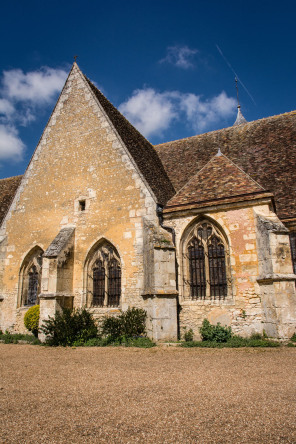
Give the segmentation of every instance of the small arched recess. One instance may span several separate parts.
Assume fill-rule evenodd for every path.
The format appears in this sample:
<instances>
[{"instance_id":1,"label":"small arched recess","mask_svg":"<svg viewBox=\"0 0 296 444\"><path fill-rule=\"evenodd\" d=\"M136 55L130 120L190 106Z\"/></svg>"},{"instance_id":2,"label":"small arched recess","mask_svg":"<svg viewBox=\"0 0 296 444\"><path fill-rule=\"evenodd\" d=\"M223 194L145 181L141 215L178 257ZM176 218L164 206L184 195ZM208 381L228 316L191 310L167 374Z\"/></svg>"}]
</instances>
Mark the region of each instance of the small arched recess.
<instances>
[{"instance_id":1,"label":"small arched recess","mask_svg":"<svg viewBox=\"0 0 296 444\"><path fill-rule=\"evenodd\" d=\"M19 285L20 292L19 297L19 305L26 306L36 305L39 301L39 296L41 289L42 262L43 249L36 245L26 256L23 262L20 270Z\"/></svg>"},{"instance_id":2,"label":"small arched recess","mask_svg":"<svg viewBox=\"0 0 296 444\"><path fill-rule=\"evenodd\" d=\"M109 242L105 240L101 240L91 249L88 255L85 266L86 274L86 303L88 307L117 307L120 305L121 295L121 263L119 254L115 247Z\"/></svg>"},{"instance_id":3,"label":"small arched recess","mask_svg":"<svg viewBox=\"0 0 296 444\"><path fill-rule=\"evenodd\" d=\"M182 295L184 300L213 300L221 301L225 300L232 295L231 274L230 266L229 245L227 238L222 229L216 222L208 218L203 217L195 220L185 231L181 241L182 263Z\"/></svg>"}]
</instances>

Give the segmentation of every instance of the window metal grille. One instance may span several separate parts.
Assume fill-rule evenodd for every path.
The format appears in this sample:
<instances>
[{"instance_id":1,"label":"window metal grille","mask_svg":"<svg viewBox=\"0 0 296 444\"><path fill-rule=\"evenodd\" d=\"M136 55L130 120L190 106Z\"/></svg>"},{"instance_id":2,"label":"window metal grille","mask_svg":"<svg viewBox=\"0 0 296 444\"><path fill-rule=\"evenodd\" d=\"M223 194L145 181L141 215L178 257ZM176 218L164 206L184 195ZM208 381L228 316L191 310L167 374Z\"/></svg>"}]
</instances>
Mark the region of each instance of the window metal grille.
<instances>
[{"instance_id":1,"label":"window metal grille","mask_svg":"<svg viewBox=\"0 0 296 444\"><path fill-rule=\"evenodd\" d=\"M185 255L187 263L186 271L187 275L184 278L185 287L184 298L188 297L192 300L205 299L209 299L220 300L225 299L228 293L228 281L230 281L227 275L227 251L221 235L216 227L206 221L203 221L193 228L189 236L189 241L187 244L187 251Z\"/></svg>"},{"instance_id":2,"label":"window metal grille","mask_svg":"<svg viewBox=\"0 0 296 444\"><path fill-rule=\"evenodd\" d=\"M119 304L121 292L121 270L120 265L117 260L113 258L110 262L108 268L108 300L107 305L110 306L118 306Z\"/></svg>"},{"instance_id":3,"label":"window metal grille","mask_svg":"<svg viewBox=\"0 0 296 444\"><path fill-rule=\"evenodd\" d=\"M39 275L36 266L32 266L28 274L29 275L28 286L27 305L33 305L36 303L38 294L38 287Z\"/></svg>"},{"instance_id":4,"label":"window metal grille","mask_svg":"<svg viewBox=\"0 0 296 444\"><path fill-rule=\"evenodd\" d=\"M218 238L215 236L211 239L211 243L208 247L209 268L210 286L210 293L211 297L220 299L224 299L227 295L227 281L225 259L225 253L224 246Z\"/></svg>"},{"instance_id":5,"label":"window metal grille","mask_svg":"<svg viewBox=\"0 0 296 444\"><path fill-rule=\"evenodd\" d=\"M92 305L96 307L104 306L105 290L105 269L101 260L100 260L96 262L95 267L93 270L93 296Z\"/></svg>"},{"instance_id":6,"label":"window metal grille","mask_svg":"<svg viewBox=\"0 0 296 444\"><path fill-rule=\"evenodd\" d=\"M293 266L293 270L296 275L296 232L292 232L291 234L290 232L290 237L291 253Z\"/></svg>"},{"instance_id":7,"label":"window metal grille","mask_svg":"<svg viewBox=\"0 0 296 444\"><path fill-rule=\"evenodd\" d=\"M190 280L190 293L192 300L201 299L205 298L206 294L206 285L205 262L205 258L204 249L202 245L200 245L196 237L193 240L192 245L188 249L189 262Z\"/></svg>"}]
</instances>

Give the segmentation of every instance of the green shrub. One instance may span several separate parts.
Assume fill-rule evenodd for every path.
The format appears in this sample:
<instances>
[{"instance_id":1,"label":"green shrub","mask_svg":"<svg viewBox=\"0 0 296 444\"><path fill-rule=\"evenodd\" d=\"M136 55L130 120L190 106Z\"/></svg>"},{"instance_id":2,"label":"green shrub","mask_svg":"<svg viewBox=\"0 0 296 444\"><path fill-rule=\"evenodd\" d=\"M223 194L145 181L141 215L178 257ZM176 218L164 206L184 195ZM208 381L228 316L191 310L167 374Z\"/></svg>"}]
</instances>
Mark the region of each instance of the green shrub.
<instances>
[{"instance_id":1,"label":"green shrub","mask_svg":"<svg viewBox=\"0 0 296 444\"><path fill-rule=\"evenodd\" d=\"M123 335L128 338L136 337L140 336L145 335L146 331L146 321L147 315L145 309L133 308L129 308L127 311L123 312L120 316L123 327Z\"/></svg>"},{"instance_id":2,"label":"green shrub","mask_svg":"<svg viewBox=\"0 0 296 444\"><path fill-rule=\"evenodd\" d=\"M91 313L84 308L82 309L73 309L73 310L65 308L61 312L57 312L55 318L50 317L49 319L45 321L40 329L46 336L46 342L48 345L59 346L57 345L66 346L70 346L76 343L82 344L90 339L98 336L98 331L96 323Z\"/></svg>"},{"instance_id":3,"label":"green shrub","mask_svg":"<svg viewBox=\"0 0 296 444\"><path fill-rule=\"evenodd\" d=\"M192 329L190 329L187 331L185 330L184 334L184 338L185 342L189 342L193 341L194 334Z\"/></svg>"},{"instance_id":4,"label":"green shrub","mask_svg":"<svg viewBox=\"0 0 296 444\"><path fill-rule=\"evenodd\" d=\"M296 342L296 333L294 333L292 337L290 339L291 342Z\"/></svg>"},{"instance_id":5,"label":"green shrub","mask_svg":"<svg viewBox=\"0 0 296 444\"><path fill-rule=\"evenodd\" d=\"M107 316L103 318L101 326L101 334L105 337L109 337L111 341L115 341L119 338L123 336L123 329L121 316L117 317L111 317Z\"/></svg>"},{"instance_id":6,"label":"green shrub","mask_svg":"<svg viewBox=\"0 0 296 444\"><path fill-rule=\"evenodd\" d=\"M40 314L40 306L38 305L34 305L33 307L29 308L24 317L24 324L27 329L33 333L36 338L38 335L39 318Z\"/></svg>"},{"instance_id":7,"label":"green shrub","mask_svg":"<svg viewBox=\"0 0 296 444\"><path fill-rule=\"evenodd\" d=\"M218 325L213 325L206 319L205 318L202 324L202 327L200 327L200 333L203 341L213 341L219 343L227 342L232 336L232 334L231 327L224 327L219 323L216 324Z\"/></svg>"},{"instance_id":8,"label":"green shrub","mask_svg":"<svg viewBox=\"0 0 296 444\"><path fill-rule=\"evenodd\" d=\"M146 327L145 323L147 315L145 310L136 308L129 308L127 311L123 312L117 317L110 317L108 316L103 319L101 326L101 334L105 337L110 338L110 342L118 341L120 344L123 340L123 338L132 338L141 336L145 336L146 332Z\"/></svg>"}]
</instances>

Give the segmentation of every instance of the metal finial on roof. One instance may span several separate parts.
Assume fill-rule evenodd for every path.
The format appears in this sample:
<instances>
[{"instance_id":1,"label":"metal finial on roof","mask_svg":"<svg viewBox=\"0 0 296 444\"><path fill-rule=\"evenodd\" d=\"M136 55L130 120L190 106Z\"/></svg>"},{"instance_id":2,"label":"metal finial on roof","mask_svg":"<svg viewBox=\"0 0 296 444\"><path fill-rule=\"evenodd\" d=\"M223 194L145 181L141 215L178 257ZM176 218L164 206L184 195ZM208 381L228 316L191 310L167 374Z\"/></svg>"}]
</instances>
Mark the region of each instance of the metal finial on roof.
<instances>
[{"instance_id":1,"label":"metal finial on roof","mask_svg":"<svg viewBox=\"0 0 296 444\"><path fill-rule=\"evenodd\" d=\"M240 107L239 99L238 88L238 80L236 76L235 79L236 88L237 96L237 101L238 105L236 106Z\"/></svg>"},{"instance_id":2,"label":"metal finial on roof","mask_svg":"<svg viewBox=\"0 0 296 444\"><path fill-rule=\"evenodd\" d=\"M247 121L242 114L240 109L241 107L239 102L238 85L238 80L236 76L235 79L236 86L237 98L237 104L238 102L237 109L238 109L236 121L234 122L233 126L241 125L242 124L247 123Z\"/></svg>"},{"instance_id":3,"label":"metal finial on roof","mask_svg":"<svg viewBox=\"0 0 296 444\"><path fill-rule=\"evenodd\" d=\"M74 58L75 63L78 57L76 54L74 57Z\"/></svg>"}]
</instances>

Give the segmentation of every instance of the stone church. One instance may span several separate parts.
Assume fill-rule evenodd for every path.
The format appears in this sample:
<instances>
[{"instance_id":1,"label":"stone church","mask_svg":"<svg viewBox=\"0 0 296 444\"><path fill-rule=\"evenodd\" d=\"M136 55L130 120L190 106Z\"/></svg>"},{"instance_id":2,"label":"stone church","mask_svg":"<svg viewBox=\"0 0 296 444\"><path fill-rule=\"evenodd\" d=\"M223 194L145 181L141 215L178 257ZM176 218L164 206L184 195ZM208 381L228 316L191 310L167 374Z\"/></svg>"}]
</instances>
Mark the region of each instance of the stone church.
<instances>
[{"instance_id":1,"label":"stone church","mask_svg":"<svg viewBox=\"0 0 296 444\"><path fill-rule=\"evenodd\" d=\"M0 329L18 332L24 331L23 318L29 307L39 302L41 322L62 307L88 307L97 319L107 314L116 316L120 311L134 306L147 310L147 329L149 336L157 340L175 339L191 327L197 338L203 318L231 326L234 332L246 336L259 331L276 338L289 338L296 330L296 179L296 111L247 123L239 110L236 122L232 127L184 139L153 146L137 131L86 77L75 63L24 175L0 180L0 214L1 218L0 243Z\"/></svg>"}]
</instances>

